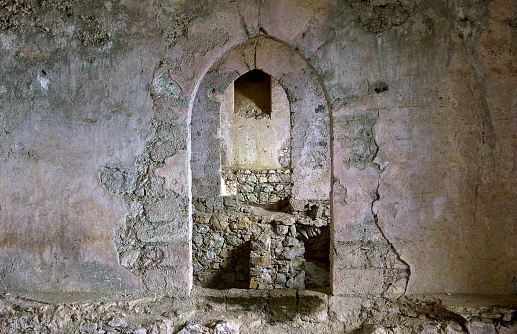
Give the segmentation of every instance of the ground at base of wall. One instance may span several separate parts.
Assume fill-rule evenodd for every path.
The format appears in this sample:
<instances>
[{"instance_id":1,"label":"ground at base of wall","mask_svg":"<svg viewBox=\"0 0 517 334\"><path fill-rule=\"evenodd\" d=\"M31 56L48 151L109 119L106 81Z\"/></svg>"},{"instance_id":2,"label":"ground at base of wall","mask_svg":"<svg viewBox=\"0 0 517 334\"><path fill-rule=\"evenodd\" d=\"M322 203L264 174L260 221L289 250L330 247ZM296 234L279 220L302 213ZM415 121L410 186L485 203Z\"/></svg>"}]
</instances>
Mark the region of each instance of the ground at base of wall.
<instances>
[{"instance_id":1,"label":"ground at base of wall","mask_svg":"<svg viewBox=\"0 0 517 334\"><path fill-rule=\"evenodd\" d=\"M517 296L497 297L447 296L441 299L435 296L414 296L393 300L370 298L329 296L323 293L301 290L255 291L233 289L225 292L197 288L189 298L177 298L169 296L123 295L105 297L64 295L28 295L0 294L0 333L128 333L141 334L162 333L181 334L294 333L298 334L311 333L399 334L412 333L432 334L436 333L457 334L461 333L476 334L517 334Z\"/></svg>"}]
</instances>

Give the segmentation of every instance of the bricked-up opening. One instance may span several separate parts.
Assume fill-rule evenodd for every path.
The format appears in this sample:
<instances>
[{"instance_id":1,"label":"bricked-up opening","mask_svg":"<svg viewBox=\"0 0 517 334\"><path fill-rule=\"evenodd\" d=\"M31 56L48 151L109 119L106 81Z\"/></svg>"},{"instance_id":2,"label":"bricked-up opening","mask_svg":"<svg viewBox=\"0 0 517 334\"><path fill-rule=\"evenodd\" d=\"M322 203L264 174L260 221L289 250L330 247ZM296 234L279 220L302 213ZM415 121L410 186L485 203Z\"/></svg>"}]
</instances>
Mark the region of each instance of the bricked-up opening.
<instances>
[{"instance_id":1,"label":"bricked-up opening","mask_svg":"<svg viewBox=\"0 0 517 334\"><path fill-rule=\"evenodd\" d=\"M234 83L234 111L236 115L247 118L256 118L258 119L271 116L271 78L268 74L256 69L248 72L239 77Z\"/></svg>"}]
</instances>

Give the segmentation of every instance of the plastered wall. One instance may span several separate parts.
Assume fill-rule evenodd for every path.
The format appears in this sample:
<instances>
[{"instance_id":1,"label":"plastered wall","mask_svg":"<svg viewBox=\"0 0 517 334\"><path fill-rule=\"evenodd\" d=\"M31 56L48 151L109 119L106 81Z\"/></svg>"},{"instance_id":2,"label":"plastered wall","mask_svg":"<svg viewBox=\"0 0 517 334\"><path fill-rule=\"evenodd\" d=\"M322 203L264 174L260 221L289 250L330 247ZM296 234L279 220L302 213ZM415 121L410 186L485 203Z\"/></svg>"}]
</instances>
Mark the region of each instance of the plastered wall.
<instances>
[{"instance_id":1,"label":"plastered wall","mask_svg":"<svg viewBox=\"0 0 517 334\"><path fill-rule=\"evenodd\" d=\"M148 290L189 292L192 281L191 252L191 215L192 179L215 171L194 169L191 140L196 134L192 117L198 91L221 92L239 75L213 65L236 52L236 59L254 59L253 40L269 43L255 64L237 63L243 73L251 68L278 67L274 60L285 60L285 50L299 58L288 70L307 68L298 75L322 101L329 116L330 154L312 162L327 165L332 174L332 285L334 294L398 296L403 293L439 292L507 294L516 292L517 232L517 107L515 58L517 5L511 1L474 2L466 0L446 1L236 1L11 1L0 8L0 291ZM286 91L291 103L303 106L305 96ZM227 76L219 86L202 86L221 73ZM283 85L296 87L295 76ZM316 129L313 121L307 131Z\"/></svg>"}]
</instances>

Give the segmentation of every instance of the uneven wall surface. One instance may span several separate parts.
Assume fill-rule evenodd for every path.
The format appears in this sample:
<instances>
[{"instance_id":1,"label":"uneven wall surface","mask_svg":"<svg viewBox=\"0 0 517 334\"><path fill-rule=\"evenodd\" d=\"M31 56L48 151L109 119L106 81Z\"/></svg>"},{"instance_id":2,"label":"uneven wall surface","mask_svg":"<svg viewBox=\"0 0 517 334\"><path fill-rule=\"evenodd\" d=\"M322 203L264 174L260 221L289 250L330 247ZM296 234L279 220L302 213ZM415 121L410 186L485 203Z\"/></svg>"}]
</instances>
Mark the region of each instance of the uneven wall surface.
<instances>
[{"instance_id":1,"label":"uneven wall surface","mask_svg":"<svg viewBox=\"0 0 517 334\"><path fill-rule=\"evenodd\" d=\"M221 57L255 59L250 45L260 45L259 62L250 66L239 63L241 73L253 68L279 68L276 78L283 77L278 64L260 64L260 59L282 59L284 49L297 54L304 62L292 64L288 72L304 67L305 73L287 78L284 87L295 87L296 77L303 83L319 82L312 87L331 119L331 157L314 155L316 146L306 146L314 167L332 163L332 285L334 294L398 296L405 292L435 292L509 294L517 292L517 79L516 66L517 4L511 0L477 1L385 0L369 1L318 1L314 0L240 1L47 1L9 0L0 5L0 290L65 291L83 290L189 290L192 276L191 247L191 180L200 175L191 165L191 116L197 92L206 90L210 96L197 97L209 101L227 88L221 86L208 91L203 82L223 73L232 81L240 75L214 66ZM307 103L291 91L286 91L290 104L303 107ZM308 120L307 134L311 135L315 125ZM214 173L207 165L202 173Z\"/></svg>"}]
</instances>

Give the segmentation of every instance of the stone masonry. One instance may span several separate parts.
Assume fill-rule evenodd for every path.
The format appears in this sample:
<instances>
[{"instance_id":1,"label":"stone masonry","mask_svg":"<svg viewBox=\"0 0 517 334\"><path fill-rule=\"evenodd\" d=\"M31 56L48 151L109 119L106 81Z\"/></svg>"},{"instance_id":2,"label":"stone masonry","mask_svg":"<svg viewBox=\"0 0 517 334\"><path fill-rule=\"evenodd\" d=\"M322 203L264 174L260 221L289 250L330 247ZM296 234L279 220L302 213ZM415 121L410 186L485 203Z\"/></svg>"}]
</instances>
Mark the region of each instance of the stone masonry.
<instances>
[{"instance_id":1,"label":"stone masonry","mask_svg":"<svg viewBox=\"0 0 517 334\"><path fill-rule=\"evenodd\" d=\"M239 201L256 204L266 204L273 205L281 201L288 200L291 194L291 171L288 169L280 169L276 170L228 170L222 173L227 189L235 189Z\"/></svg>"},{"instance_id":2,"label":"stone masonry","mask_svg":"<svg viewBox=\"0 0 517 334\"><path fill-rule=\"evenodd\" d=\"M297 201L291 200L285 208L286 212L268 210L240 202L234 197L221 197L217 199L197 199L194 203L193 253L194 283L201 286L220 289L237 288L271 289L286 288L303 288L305 284L305 250L304 243L321 234L323 228L327 228L329 223L329 214L328 201ZM321 266L329 261L328 247L326 252L312 252L309 256L310 260ZM319 268L328 276L328 268Z\"/></svg>"}]
</instances>

